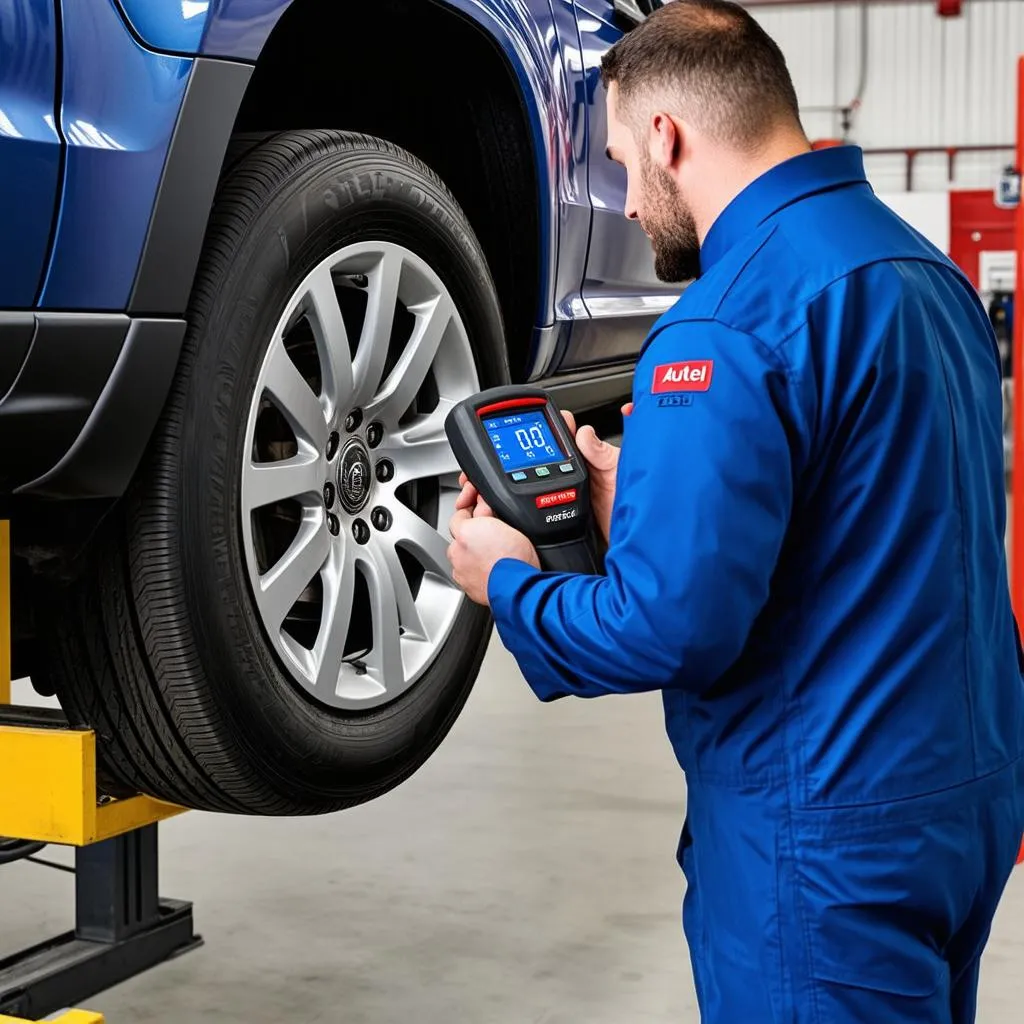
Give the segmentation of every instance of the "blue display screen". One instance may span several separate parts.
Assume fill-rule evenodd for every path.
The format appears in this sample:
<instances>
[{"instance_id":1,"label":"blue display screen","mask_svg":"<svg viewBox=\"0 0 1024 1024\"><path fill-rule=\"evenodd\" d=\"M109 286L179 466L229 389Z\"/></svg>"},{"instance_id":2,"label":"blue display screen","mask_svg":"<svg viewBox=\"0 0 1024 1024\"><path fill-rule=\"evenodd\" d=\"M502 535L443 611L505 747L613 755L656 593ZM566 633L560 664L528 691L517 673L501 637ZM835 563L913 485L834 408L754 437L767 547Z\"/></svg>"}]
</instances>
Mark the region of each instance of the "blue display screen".
<instances>
[{"instance_id":1,"label":"blue display screen","mask_svg":"<svg viewBox=\"0 0 1024 1024\"><path fill-rule=\"evenodd\" d=\"M483 425L505 471L510 472L562 460L565 456L559 446L543 411L538 410L514 414L488 417L483 420Z\"/></svg>"}]
</instances>

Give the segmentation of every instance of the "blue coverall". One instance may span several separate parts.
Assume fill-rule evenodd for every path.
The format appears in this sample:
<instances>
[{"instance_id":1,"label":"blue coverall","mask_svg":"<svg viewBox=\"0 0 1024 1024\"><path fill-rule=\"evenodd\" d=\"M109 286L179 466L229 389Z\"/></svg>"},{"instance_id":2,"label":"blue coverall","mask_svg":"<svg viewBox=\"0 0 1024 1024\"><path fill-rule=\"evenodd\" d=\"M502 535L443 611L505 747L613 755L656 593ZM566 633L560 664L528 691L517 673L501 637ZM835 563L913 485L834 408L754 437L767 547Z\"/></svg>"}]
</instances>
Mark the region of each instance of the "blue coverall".
<instances>
[{"instance_id":1,"label":"blue coverall","mask_svg":"<svg viewBox=\"0 0 1024 1024\"><path fill-rule=\"evenodd\" d=\"M650 332L636 368L633 411L625 421L604 577L548 573L509 558L496 564L487 587L498 631L539 700L661 690L669 738L687 778L688 802L678 854L687 882L682 914L705 1024L949 1024L974 1020L979 958L1024 831L1024 661L1010 603L1004 549L1005 506L999 357L987 314L970 284L949 259L890 211L867 184L859 148L840 147L793 157L752 182L719 216L701 247L701 274Z\"/></svg>"}]
</instances>

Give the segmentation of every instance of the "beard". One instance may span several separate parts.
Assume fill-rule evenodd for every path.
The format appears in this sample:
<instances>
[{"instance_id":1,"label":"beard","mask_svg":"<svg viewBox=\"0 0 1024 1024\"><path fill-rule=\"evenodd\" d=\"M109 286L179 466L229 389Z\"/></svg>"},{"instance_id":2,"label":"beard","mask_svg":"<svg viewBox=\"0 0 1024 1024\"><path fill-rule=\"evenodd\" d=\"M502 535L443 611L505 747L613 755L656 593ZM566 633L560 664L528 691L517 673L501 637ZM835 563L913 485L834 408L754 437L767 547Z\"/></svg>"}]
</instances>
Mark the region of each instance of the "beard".
<instances>
[{"instance_id":1,"label":"beard","mask_svg":"<svg viewBox=\"0 0 1024 1024\"><path fill-rule=\"evenodd\" d=\"M643 190L645 214L641 221L641 226L651 239L655 258L655 273L659 280L668 283L678 283L698 277L700 273L700 244L695 221L692 212L671 176L662 168L655 165L644 150L642 154L641 178Z\"/></svg>"}]
</instances>

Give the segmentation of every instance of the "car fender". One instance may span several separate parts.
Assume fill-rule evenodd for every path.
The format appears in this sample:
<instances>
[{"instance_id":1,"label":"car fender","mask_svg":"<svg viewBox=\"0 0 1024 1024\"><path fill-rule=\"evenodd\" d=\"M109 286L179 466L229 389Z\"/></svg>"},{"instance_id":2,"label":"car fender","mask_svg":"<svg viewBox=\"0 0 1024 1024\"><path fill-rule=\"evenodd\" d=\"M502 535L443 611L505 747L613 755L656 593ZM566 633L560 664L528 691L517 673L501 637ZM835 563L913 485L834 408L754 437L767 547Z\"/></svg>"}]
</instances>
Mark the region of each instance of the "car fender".
<instances>
[{"instance_id":1,"label":"car fender","mask_svg":"<svg viewBox=\"0 0 1024 1024\"><path fill-rule=\"evenodd\" d=\"M206 0L115 0L116 5L127 23L141 42L151 48L168 52L195 55L200 52L203 36L211 10L216 4Z\"/></svg>"},{"instance_id":2,"label":"car fender","mask_svg":"<svg viewBox=\"0 0 1024 1024\"><path fill-rule=\"evenodd\" d=\"M570 164L573 159L571 109L550 0L423 0L447 8L472 21L496 43L517 80L531 132L531 142L542 201L541 213L543 308L553 310L560 186L571 179ZM306 0L116 0L128 24L146 46L173 53L194 53L209 58L254 64L275 27L293 3L314 2Z\"/></svg>"}]
</instances>

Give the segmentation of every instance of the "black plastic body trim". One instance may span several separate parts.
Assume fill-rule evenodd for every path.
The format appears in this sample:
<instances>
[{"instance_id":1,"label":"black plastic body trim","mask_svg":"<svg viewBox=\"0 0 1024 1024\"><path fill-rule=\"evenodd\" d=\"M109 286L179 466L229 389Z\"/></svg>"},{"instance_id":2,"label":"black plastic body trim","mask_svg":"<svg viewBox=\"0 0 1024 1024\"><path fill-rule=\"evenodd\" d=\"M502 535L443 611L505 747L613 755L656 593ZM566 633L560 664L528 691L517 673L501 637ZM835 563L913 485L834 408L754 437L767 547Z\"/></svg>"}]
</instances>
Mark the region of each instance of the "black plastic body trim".
<instances>
[{"instance_id":1,"label":"black plastic body trim","mask_svg":"<svg viewBox=\"0 0 1024 1024\"><path fill-rule=\"evenodd\" d=\"M181 320L133 320L125 315L78 313L29 313L33 326L31 342L15 381L0 401L0 494L18 494L52 498L115 498L123 494L143 455L173 380L186 326Z\"/></svg>"},{"instance_id":2,"label":"black plastic body trim","mask_svg":"<svg viewBox=\"0 0 1024 1024\"><path fill-rule=\"evenodd\" d=\"M239 108L252 74L252 65L196 57L165 164L127 312L147 316L183 316L186 310L225 156Z\"/></svg>"},{"instance_id":3,"label":"black plastic body trim","mask_svg":"<svg viewBox=\"0 0 1024 1024\"><path fill-rule=\"evenodd\" d=\"M75 440L112 371L130 324L127 316L102 314L36 314L33 339L17 378L0 402L0 491L10 491L55 464Z\"/></svg>"},{"instance_id":4,"label":"black plastic body trim","mask_svg":"<svg viewBox=\"0 0 1024 1024\"><path fill-rule=\"evenodd\" d=\"M163 407L177 364L186 328L185 322L178 320L134 320L131 325L117 361L80 434L58 463L42 476L19 487L17 492L57 498L117 497L124 493L141 459Z\"/></svg>"},{"instance_id":5,"label":"black plastic body trim","mask_svg":"<svg viewBox=\"0 0 1024 1024\"><path fill-rule=\"evenodd\" d=\"M4 395L17 377L30 346L35 328L35 319L32 313L10 313L0 312L0 396Z\"/></svg>"}]
</instances>

